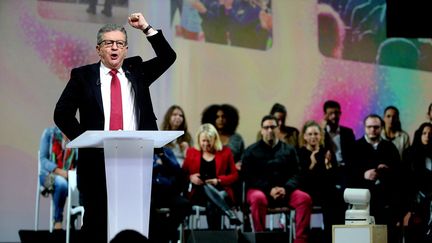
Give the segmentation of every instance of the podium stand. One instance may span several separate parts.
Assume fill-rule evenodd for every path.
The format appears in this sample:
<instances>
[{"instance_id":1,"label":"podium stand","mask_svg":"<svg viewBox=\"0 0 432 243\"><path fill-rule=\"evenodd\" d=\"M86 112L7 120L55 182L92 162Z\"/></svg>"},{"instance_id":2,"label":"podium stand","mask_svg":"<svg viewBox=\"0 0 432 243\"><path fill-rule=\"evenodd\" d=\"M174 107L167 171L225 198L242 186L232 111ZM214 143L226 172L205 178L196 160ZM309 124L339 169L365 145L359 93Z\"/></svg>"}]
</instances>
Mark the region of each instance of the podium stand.
<instances>
[{"instance_id":1,"label":"podium stand","mask_svg":"<svg viewBox=\"0 0 432 243\"><path fill-rule=\"evenodd\" d=\"M135 230L148 237L151 191L153 160L153 149L162 147L171 141L182 135L184 131L86 131L78 137L67 144L67 148L104 148L108 205L108 242L120 231L127 229Z\"/></svg>"}]
</instances>

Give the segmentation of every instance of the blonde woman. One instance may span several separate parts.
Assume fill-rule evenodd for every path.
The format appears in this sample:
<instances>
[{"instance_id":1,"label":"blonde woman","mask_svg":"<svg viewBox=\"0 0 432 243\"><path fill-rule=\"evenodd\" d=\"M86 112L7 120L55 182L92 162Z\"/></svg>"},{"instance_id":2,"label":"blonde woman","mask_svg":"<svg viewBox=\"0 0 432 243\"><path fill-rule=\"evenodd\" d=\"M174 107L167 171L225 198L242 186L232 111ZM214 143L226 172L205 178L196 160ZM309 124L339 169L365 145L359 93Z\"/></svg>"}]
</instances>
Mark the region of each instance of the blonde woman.
<instances>
[{"instance_id":1,"label":"blonde woman","mask_svg":"<svg viewBox=\"0 0 432 243\"><path fill-rule=\"evenodd\" d=\"M307 121L304 125L301 132L301 146L298 150L299 159L304 181L303 186L304 191L308 193L312 197L313 205L321 207L323 214L325 242L331 242L331 228L333 224L342 224L344 221L344 214L345 210L342 196L342 192L337 189L336 184L336 177L335 170L337 166L334 154L324 146L324 132L320 125L314 121Z\"/></svg>"},{"instance_id":2,"label":"blonde woman","mask_svg":"<svg viewBox=\"0 0 432 243\"><path fill-rule=\"evenodd\" d=\"M228 200L234 201L233 191L231 185L238 179L238 175L231 150L227 147L222 145L220 138L216 129L213 125L207 123L200 126L195 138L197 142L194 147L188 148L183 165L183 169L188 177L192 187L188 195L189 198L193 204L198 204L207 208L207 220L209 229L219 229L220 225L221 214L224 213L229 217L231 223L237 225L241 224L238 218L225 201L222 195L226 194Z\"/></svg>"}]
</instances>

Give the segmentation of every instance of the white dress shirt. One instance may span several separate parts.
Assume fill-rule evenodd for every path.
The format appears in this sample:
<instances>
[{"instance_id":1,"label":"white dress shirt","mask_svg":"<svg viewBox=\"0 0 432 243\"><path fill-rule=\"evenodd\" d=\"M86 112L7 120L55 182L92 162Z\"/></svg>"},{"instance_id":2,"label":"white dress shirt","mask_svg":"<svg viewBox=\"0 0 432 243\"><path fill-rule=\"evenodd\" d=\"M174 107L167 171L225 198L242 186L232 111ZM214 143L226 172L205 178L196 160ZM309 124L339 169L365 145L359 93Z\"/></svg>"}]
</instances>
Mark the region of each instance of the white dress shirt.
<instances>
[{"instance_id":1,"label":"white dress shirt","mask_svg":"<svg viewBox=\"0 0 432 243\"><path fill-rule=\"evenodd\" d=\"M123 126L123 130L127 130L132 131L137 129L134 102L134 94L131 82L129 82L122 68L121 67L118 71L117 75L120 81L122 100ZM110 103L111 91L111 81L112 77L110 73L109 73L111 69L107 68L103 63L101 63L100 70L100 82L103 106L105 121L104 126L104 130L109 131L111 102Z\"/></svg>"}]
</instances>

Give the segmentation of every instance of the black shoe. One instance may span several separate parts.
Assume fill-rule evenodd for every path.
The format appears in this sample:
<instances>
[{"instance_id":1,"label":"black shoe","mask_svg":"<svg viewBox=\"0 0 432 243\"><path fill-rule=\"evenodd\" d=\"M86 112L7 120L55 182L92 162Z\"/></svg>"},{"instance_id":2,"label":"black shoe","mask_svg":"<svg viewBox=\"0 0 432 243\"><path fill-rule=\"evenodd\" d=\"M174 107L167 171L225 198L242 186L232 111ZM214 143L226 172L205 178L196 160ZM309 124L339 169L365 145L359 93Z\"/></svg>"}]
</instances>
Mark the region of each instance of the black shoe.
<instances>
[{"instance_id":1,"label":"black shoe","mask_svg":"<svg viewBox=\"0 0 432 243\"><path fill-rule=\"evenodd\" d=\"M226 212L225 210L225 213L228 217L231 225L236 225L238 226L242 224L242 223L235 213L231 210L227 210Z\"/></svg>"},{"instance_id":2,"label":"black shoe","mask_svg":"<svg viewBox=\"0 0 432 243\"><path fill-rule=\"evenodd\" d=\"M111 11L107 11L104 9L100 12L103 14L107 17L111 17L112 16L112 12Z\"/></svg>"},{"instance_id":3,"label":"black shoe","mask_svg":"<svg viewBox=\"0 0 432 243\"><path fill-rule=\"evenodd\" d=\"M96 8L94 7L88 7L86 11L87 13L95 15L93 14L96 14Z\"/></svg>"}]
</instances>

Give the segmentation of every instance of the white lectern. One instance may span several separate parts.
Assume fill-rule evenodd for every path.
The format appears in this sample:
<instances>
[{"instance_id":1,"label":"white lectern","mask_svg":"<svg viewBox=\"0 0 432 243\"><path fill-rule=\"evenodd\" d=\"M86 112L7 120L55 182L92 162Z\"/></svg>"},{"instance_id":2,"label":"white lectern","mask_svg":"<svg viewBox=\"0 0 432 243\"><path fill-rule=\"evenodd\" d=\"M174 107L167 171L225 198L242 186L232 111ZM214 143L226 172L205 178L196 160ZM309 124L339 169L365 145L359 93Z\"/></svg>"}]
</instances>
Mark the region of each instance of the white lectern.
<instances>
[{"instance_id":1,"label":"white lectern","mask_svg":"<svg viewBox=\"0 0 432 243\"><path fill-rule=\"evenodd\" d=\"M104 148L107 187L108 209L108 242L119 232L126 229L131 229L139 232L148 237L151 190L153 162L153 148L159 148L180 136L185 132L181 131L87 131L66 145L69 148Z\"/></svg>"}]
</instances>

